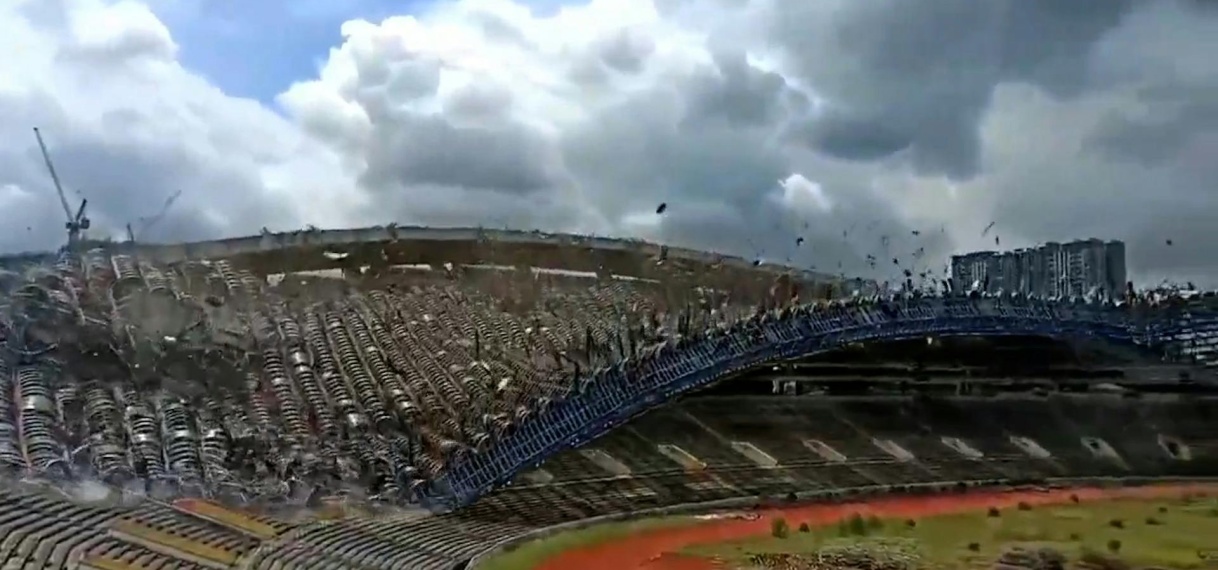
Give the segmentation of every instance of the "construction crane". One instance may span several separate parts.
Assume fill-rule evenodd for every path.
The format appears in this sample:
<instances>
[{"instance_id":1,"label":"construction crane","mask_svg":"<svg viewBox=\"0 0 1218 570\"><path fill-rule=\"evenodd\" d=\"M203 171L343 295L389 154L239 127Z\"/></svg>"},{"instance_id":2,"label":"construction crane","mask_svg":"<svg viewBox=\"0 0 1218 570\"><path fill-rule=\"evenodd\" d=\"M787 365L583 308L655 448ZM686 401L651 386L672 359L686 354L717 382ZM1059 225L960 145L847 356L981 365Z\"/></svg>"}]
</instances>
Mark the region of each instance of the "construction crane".
<instances>
[{"instance_id":1,"label":"construction crane","mask_svg":"<svg viewBox=\"0 0 1218 570\"><path fill-rule=\"evenodd\" d=\"M141 223L138 232L134 231L131 223L126 224L127 236L130 242L135 243L137 235L142 235L156 224L160 222L181 195L182 191L178 190L165 201L160 211L156 214L152 216L137 218L136 221Z\"/></svg>"},{"instance_id":2,"label":"construction crane","mask_svg":"<svg viewBox=\"0 0 1218 570\"><path fill-rule=\"evenodd\" d=\"M79 207L74 214L67 199L39 129L36 126L33 130L40 148L46 166L56 190L67 220L65 226L68 232L68 247L73 248L79 244L82 238L82 233L90 228L90 220L85 215L88 199L82 199Z\"/></svg>"}]
</instances>

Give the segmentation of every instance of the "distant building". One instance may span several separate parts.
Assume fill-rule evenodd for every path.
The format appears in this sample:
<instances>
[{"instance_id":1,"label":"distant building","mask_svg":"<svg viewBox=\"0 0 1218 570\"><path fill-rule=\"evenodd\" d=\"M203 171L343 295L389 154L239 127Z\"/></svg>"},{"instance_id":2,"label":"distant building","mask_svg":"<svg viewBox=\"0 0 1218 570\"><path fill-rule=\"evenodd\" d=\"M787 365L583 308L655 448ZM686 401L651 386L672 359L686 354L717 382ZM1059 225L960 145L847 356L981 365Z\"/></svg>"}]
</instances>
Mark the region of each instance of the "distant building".
<instances>
[{"instance_id":1,"label":"distant building","mask_svg":"<svg viewBox=\"0 0 1218 570\"><path fill-rule=\"evenodd\" d=\"M1019 292L1048 297L1084 296L1093 293L1115 296L1123 295L1127 279L1124 243L1119 241L1105 241L1094 238L1065 243L1050 242L1038 247L1004 252L984 251L953 256L951 260L951 274L954 287L958 290L976 289L988 292Z\"/></svg>"}]
</instances>

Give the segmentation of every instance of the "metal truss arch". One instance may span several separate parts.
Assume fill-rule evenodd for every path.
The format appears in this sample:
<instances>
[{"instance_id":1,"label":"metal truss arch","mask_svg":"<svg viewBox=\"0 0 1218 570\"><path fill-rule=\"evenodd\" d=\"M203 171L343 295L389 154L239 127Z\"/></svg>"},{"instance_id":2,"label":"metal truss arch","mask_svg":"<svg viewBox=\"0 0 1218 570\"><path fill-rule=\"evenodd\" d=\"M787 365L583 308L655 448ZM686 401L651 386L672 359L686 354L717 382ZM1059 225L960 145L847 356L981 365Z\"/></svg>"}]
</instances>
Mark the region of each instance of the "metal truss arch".
<instances>
[{"instance_id":1,"label":"metal truss arch","mask_svg":"<svg viewBox=\"0 0 1218 570\"><path fill-rule=\"evenodd\" d=\"M449 510L466 506L492 490L510 483L519 473L538 466L554 454L590 442L640 414L731 375L767 363L820 354L854 343L950 336L1037 336L1055 338L1095 338L1126 345L1155 346L1179 334L1181 315L1160 311L1150 314L1112 306L1041 301L958 298L927 298L875 304L828 308L806 306L737 323L732 328L677 345L665 345L647 359L628 360L581 381L582 389L507 435L488 450L452 463L443 475L418 492L417 499L434 510Z\"/></svg>"}]
</instances>

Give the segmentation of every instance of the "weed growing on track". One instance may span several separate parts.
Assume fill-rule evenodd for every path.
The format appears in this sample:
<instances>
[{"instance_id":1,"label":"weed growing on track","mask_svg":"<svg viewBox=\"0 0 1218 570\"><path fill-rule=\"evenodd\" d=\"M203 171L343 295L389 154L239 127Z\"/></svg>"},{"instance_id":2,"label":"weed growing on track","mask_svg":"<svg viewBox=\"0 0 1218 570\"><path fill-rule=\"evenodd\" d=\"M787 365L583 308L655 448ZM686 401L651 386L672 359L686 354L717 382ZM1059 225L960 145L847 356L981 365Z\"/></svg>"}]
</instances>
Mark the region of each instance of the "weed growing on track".
<instances>
[{"instance_id":1,"label":"weed growing on track","mask_svg":"<svg viewBox=\"0 0 1218 570\"><path fill-rule=\"evenodd\" d=\"M1035 506L1024 503L1014 509L981 511L924 518L911 525L901 520L874 520L858 515L847 517L835 526L812 528L811 532L692 547L686 553L728 561L728 568L822 568L825 551L838 552L847 544L854 544L853 556L862 549L873 551L873 563L886 568L990 568L998 559L1014 559L1056 551L1071 561L1108 560L1119 558L1125 567L1156 567L1189 569L1218 568L1218 560L1205 560L1207 550L1218 548L1218 500L1201 496L1173 500L1126 500ZM903 546L894 550L894 540ZM797 559L805 562L791 565Z\"/></svg>"}]
</instances>

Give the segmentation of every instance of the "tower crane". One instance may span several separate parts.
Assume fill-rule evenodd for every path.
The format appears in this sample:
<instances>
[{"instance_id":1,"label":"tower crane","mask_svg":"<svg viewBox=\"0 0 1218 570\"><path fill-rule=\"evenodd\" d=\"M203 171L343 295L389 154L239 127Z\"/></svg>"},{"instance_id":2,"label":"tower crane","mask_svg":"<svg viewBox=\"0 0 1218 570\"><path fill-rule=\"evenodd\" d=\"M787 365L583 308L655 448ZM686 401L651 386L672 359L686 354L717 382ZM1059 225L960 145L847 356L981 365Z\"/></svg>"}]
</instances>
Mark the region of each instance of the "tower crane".
<instances>
[{"instance_id":1,"label":"tower crane","mask_svg":"<svg viewBox=\"0 0 1218 570\"><path fill-rule=\"evenodd\" d=\"M182 194L180 189L166 199L161 208L155 215L146 217L136 218L140 224L138 231L134 231L131 223L126 224L127 235L130 242L135 243L137 235L142 235L162 220L169 210Z\"/></svg>"},{"instance_id":2,"label":"tower crane","mask_svg":"<svg viewBox=\"0 0 1218 570\"><path fill-rule=\"evenodd\" d=\"M68 234L68 248L75 248L83 238L82 233L90 228L91 222L85 215L86 209L88 203L87 199L82 199L78 208L74 214L65 194L39 129L35 126L33 130L41 151L42 156L58 195L67 220L65 224Z\"/></svg>"}]
</instances>

